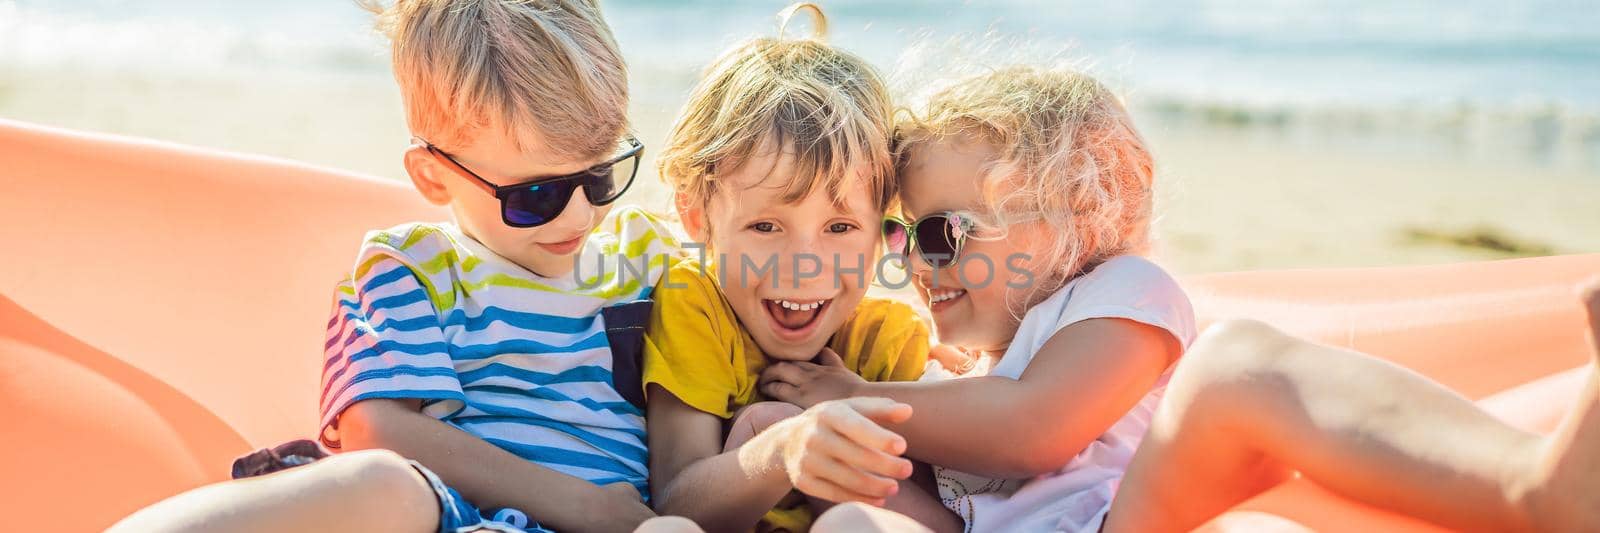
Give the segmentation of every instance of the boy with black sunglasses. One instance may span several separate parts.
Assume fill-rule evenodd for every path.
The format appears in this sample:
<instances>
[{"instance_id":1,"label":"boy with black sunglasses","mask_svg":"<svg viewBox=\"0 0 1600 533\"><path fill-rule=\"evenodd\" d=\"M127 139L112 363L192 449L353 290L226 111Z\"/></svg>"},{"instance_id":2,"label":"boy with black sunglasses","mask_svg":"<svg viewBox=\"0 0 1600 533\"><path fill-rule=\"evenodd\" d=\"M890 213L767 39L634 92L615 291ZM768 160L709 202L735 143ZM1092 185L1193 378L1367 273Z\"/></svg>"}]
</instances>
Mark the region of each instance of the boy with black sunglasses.
<instances>
[{"instance_id":1,"label":"boy with black sunglasses","mask_svg":"<svg viewBox=\"0 0 1600 533\"><path fill-rule=\"evenodd\" d=\"M450 207L452 223L410 223L369 233L337 295L326 335L320 442L333 451L388 450L340 454L294 469L321 454L268 451L242 458L235 472L287 471L199 489L144 510L120 526L133 530L463 530L631 530L650 517L645 424L637 364L652 289L678 245L670 229L637 208L609 209L634 180L643 146L626 131L627 85L623 60L596 4L585 0L398 0L389 6L372 6L393 43L394 69L415 139L404 155L404 166L416 189L433 204ZM606 266L623 260L644 276L574 270L598 256Z\"/></svg>"}]
</instances>

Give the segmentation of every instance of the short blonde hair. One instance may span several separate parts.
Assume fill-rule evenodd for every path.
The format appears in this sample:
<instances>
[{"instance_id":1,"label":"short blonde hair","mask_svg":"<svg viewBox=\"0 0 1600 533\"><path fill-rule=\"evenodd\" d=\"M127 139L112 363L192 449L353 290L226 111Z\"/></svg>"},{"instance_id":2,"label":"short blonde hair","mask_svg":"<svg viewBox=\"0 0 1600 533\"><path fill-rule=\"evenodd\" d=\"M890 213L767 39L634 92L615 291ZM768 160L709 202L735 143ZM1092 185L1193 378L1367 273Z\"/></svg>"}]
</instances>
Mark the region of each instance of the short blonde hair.
<instances>
[{"instance_id":1,"label":"short blonde hair","mask_svg":"<svg viewBox=\"0 0 1600 533\"><path fill-rule=\"evenodd\" d=\"M378 28L392 40L393 70L406 106L407 121L412 133L446 149L468 147L484 132L503 136L521 150L540 145L560 157L576 160L598 157L612 150L628 126L626 116L628 97L625 63L596 2L589 0L397 0L385 7L380 0L357 0L378 15Z\"/></svg>"},{"instance_id":2,"label":"short blonde hair","mask_svg":"<svg viewBox=\"0 0 1600 533\"><path fill-rule=\"evenodd\" d=\"M1047 295L1078 274L1116 255L1144 253L1148 249L1153 196L1154 160L1131 117L1113 93L1090 75L1071 70L1020 66L1000 69L965 79L933 95L921 115L902 122L895 133L901 169L909 153L930 140L969 134L995 147L999 154L983 174L982 190L988 213L978 213L981 224L1000 229L1013 222L1042 221L1056 238L1045 245L1044 257L1034 258L1049 268L1037 288Z\"/></svg>"},{"instance_id":3,"label":"short blonde hair","mask_svg":"<svg viewBox=\"0 0 1600 533\"><path fill-rule=\"evenodd\" d=\"M886 86L878 73L864 59L822 42L827 20L814 4L795 4L782 12L778 38L756 38L727 51L710 66L674 124L658 162L659 173L679 197L679 202L705 207L718 189L717 174L736 170L763 149L772 148L793 154L794 170L790 183L784 184L784 201L799 202L820 185L836 204L841 202L852 172L863 171L875 203L881 210L893 197L892 182L893 160L889 145L893 124L893 108ZM781 34L790 18L800 10L814 13L816 30L806 39L784 39Z\"/></svg>"}]
</instances>

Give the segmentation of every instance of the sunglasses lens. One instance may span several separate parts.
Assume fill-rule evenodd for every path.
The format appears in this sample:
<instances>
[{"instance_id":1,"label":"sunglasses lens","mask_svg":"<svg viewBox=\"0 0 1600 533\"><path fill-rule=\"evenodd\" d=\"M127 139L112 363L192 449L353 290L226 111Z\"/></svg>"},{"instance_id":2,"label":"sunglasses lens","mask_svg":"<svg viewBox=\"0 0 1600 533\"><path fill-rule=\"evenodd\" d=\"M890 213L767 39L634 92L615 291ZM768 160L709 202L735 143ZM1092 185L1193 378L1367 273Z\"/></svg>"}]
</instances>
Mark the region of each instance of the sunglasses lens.
<instances>
[{"instance_id":1,"label":"sunglasses lens","mask_svg":"<svg viewBox=\"0 0 1600 533\"><path fill-rule=\"evenodd\" d=\"M948 217L941 215L933 215L919 221L915 229L918 248L923 260L935 267L942 267L946 266L954 261L959 250L959 240L954 227Z\"/></svg>"},{"instance_id":2,"label":"sunglasses lens","mask_svg":"<svg viewBox=\"0 0 1600 533\"><path fill-rule=\"evenodd\" d=\"M889 219L883 221L882 228L882 233L884 240L884 245L889 253L907 254L908 250L909 240L906 226L898 220Z\"/></svg>"},{"instance_id":3,"label":"sunglasses lens","mask_svg":"<svg viewBox=\"0 0 1600 533\"><path fill-rule=\"evenodd\" d=\"M636 172L638 164L638 157L629 157L608 166L597 167L590 170L590 176L582 180L586 196L592 205L601 206L607 205L617 200L626 189Z\"/></svg>"},{"instance_id":4,"label":"sunglasses lens","mask_svg":"<svg viewBox=\"0 0 1600 533\"><path fill-rule=\"evenodd\" d=\"M633 151L627 156L610 164L594 167L585 173L557 178L508 190L501 189L503 220L513 227L529 228L548 223L562 213L577 188L582 187L585 191L585 197L592 205L601 206L608 205L618 199L631 183L638 167L640 144L630 138L626 148Z\"/></svg>"},{"instance_id":5,"label":"sunglasses lens","mask_svg":"<svg viewBox=\"0 0 1600 533\"><path fill-rule=\"evenodd\" d=\"M569 180L542 184L532 185L507 192L503 200L503 214L505 221L516 227L531 227L544 224L557 217L564 209L577 185L574 181Z\"/></svg>"}]
</instances>

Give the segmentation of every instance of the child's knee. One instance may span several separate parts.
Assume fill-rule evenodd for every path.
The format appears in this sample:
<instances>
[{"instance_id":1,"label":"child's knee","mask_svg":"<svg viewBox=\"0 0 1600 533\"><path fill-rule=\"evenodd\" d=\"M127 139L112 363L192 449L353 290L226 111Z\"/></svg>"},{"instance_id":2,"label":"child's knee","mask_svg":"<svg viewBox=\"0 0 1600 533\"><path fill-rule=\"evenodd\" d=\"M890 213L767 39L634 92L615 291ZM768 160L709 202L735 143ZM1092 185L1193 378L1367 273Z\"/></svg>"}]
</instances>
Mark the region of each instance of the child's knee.
<instances>
[{"instance_id":1,"label":"child's knee","mask_svg":"<svg viewBox=\"0 0 1600 533\"><path fill-rule=\"evenodd\" d=\"M812 527L813 531L824 533L835 531L864 532L901 532L930 531L926 527L903 515L890 511L857 502L850 502L834 506L817 518Z\"/></svg>"},{"instance_id":2,"label":"child's knee","mask_svg":"<svg viewBox=\"0 0 1600 533\"><path fill-rule=\"evenodd\" d=\"M695 523L687 518L676 516L661 516L646 521L636 529L634 533L701 533L705 531Z\"/></svg>"},{"instance_id":3,"label":"child's knee","mask_svg":"<svg viewBox=\"0 0 1600 533\"><path fill-rule=\"evenodd\" d=\"M344 478L343 483L351 485L340 492L361 495L344 503L360 516L386 516L398 526L424 523L437 525L439 518L439 500L428 480L407 459L392 451L379 449L354 451L335 455L318 463L328 463L339 471L333 473Z\"/></svg>"},{"instance_id":4,"label":"child's knee","mask_svg":"<svg viewBox=\"0 0 1600 533\"><path fill-rule=\"evenodd\" d=\"M1203 409L1206 404L1232 405L1250 402L1257 392L1270 390L1280 386L1280 362L1300 341L1262 322L1247 320L1229 320L1210 327L1195 341L1180 361L1166 394L1163 410L1183 404L1184 410Z\"/></svg>"},{"instance_id":5,"label":"child's knee","mask_svg":"<svg viewBox=\"0 0 1600 533\"><path fill-rule=\"evenodd\" d=\"M1269 370L1297 341L1267 324L1251 320L1230 320L1213 325L1199 336L1178 364L1176 372L1208 381L1226 380L1251 373Z\"/></svg>"},{"instance_id":6,"label":"child's knee","mask_svg":"<svg viewBox=\"0 0 1600 533\"><path fill-rule=\"evenodd\" d=\"M354 451L335 455L309 466L322 468L362 491L371 494L382 494L383 497L374 499L392 502L411 502L434 503L431 485L408 460L394 452L380 449Z\"/></svg>"},{"instance_id":7,"label":"child's knee","mask_svg":"<svg viewBox=\"0 0 1600 533\"><path fill-rule=\"evenodd\" d=\"M1235 319L1219 322L1206 329L1195 341L1192 349L1199 350L1240 351L1255 351L1265 345L1281 341L1286 335L1272 326L1261 321L1245 319Z\"/></svg>"},{"instance_id":8,"label":"child's knee","mask_svg":"<svg viewBox=\"0 0 1600 533\"><path fill-rule=\"evenodd\" d=\"M819 531L869 531L878 530L873 527L872 514L876 511L871 506L857 502L848 502L834 506L817 518L813 524L813 529Z\"/></svg>"},{"instance_id":9,"label":"child's knee","mask_svg":"<svg viewBox=\"0 0 1600 533\"><path fill-rule=\"evenodd\" d=\"M359 450L336 454L318 463L318 467L325 465L331 469L335 468L354 476L364 478L392 478L395 473L413 469L408 460L393 451L384 449L371 449L367 450Z\"/></svg>"},{"instance_id":10,"label":"child's knee","mask_svg":"<svg viewBox=\"0 0 1600 533\"><path fill-rule=\"evenodd\" d=\"M740 446L769 427L781 421L801 414L803 410L796 405L780 402L767 401L755 403L740 409L733 419L724 450L731 450Z\"/></svg>"},{"instance_id":11,"label":"child's knee","mask_svg":"<svg viewBox=\"0 0 1600 533\"><path fill-rule=\"evenodd\" d=\"M801 414L804 410L794 404L772 401L766 401L753 404L741 409L735 418L735 424L744 423L755 429L757 433L781 421Z\"/></svg>"}]
</instances>

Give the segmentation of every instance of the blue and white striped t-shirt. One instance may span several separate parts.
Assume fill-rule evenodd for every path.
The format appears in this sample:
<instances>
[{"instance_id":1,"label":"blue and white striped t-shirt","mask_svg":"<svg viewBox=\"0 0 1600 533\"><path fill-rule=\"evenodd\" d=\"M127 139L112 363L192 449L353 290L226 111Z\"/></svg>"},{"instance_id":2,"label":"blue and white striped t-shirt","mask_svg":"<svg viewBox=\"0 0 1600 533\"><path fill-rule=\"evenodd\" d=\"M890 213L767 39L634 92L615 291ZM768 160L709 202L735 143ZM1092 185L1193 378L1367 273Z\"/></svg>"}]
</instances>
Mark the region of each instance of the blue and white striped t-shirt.
<instances>
[{"instance_id":1,"label":"blue and white striped t-shirt","mask_svg":"<svg viewBox=\"0 0 1600 533\"><path fill-rule=\"evenodd\" d=\"M643 211L630 207L615 209L585 241L578 277L543 278L497 255L450 224L411 223L368 234L352 275L340 284L328 329L320 408L323 441L331 447L339 446L338 417L351 403L374 398L421 399L425 413L540 465L599 484L627 482L648 495L644 412L619 391L606 320L601 310L647 299L665 264L676 260L678 242L669 229ZM638 387L636 367L618 372L629 375L620 388ZM632 270L619 269L619 257L631 263Z\"/></svg>"}]
</instances>

